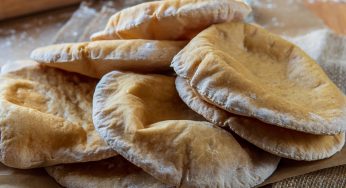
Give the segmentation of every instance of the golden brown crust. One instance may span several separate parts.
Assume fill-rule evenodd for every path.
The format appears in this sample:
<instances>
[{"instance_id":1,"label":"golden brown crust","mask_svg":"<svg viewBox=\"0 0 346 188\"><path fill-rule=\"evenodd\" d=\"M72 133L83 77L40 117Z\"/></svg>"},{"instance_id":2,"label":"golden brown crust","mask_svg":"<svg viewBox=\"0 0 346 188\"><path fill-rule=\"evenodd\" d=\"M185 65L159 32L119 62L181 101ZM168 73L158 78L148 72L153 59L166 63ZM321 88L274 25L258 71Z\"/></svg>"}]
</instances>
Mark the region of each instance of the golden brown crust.
<instances>
[{"instance_id":1,"label":"golden brown crust","mask_svg":"<svg viewBox=\"0 0 346 188\"><path fill-rule=\"evenodd\" d=\"M171 70L169 65L174 56L188 43L184 41L166 41L144 40L114 40L112 41L101 41L78 43L70 43L53 45L35 49L31 54L31 58L36 61L45 65L61 69L72 72L76 72L85 75L96 78L100 78L105 74L114 70L125 70L127 71L153 73L162 72Z\"/></svg>"},{"instance_id":2,"label":"golden brown crust","mask_svg":"<svg viewBox=\"0 0 346 188\"><path fill-rule=\"evenodd\" d=\"M111 17L104 31L99 32L92 35L91 40L132 39L145 39L168 40L187 40L192 38L202 30L215 23L219 23L234 20L240 20L247 16L252 9L241 0L166 0L164 1L157 1L144 3L122 10Z\"/></svg>"},{"instance_id":3,"label":"golden brown crust","mask_svg":"<svg viewBox=\"0 0 346 188\"><path fill-rule=\"evenodd\" d=\"M211 26L197 36L173 59L172 66L178 75L189 80L191 85L199 94L218 107L233 113L256 118L267 123L312 134L336 134L346 131L346 102L343 94L327 76L319 66L299 48L275 35L253 25L241 23L225 23Z\"/></svg>"},{"instance_id":4,"label":"golden brown crust","mask_svg":"<svg viewBox=\"0 0 346 188\"><path fill-rule=\"evenodd\" d=\"M55 164L81 162L99 160L117 155L104 141L95 130L92 121L92 95L96 84L96 80L74 74L70 74L67 78L65 72L50 68L44 68L37 65L36 66L24 68L1 76L0 83L0 122L1 140L0 147L1 155L0 159L2 163L15 168L29 168L53 165Z\"/></svg>"}]
</instances>

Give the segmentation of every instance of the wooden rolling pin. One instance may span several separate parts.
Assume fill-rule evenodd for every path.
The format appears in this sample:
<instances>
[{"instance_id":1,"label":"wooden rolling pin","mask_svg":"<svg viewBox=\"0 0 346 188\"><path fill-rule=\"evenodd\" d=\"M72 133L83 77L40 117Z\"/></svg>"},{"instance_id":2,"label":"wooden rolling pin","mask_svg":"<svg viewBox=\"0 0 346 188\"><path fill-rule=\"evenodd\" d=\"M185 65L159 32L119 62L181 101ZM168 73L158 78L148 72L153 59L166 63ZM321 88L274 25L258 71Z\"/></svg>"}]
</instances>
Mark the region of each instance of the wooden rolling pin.
<instances>
[{"instance_id":1,"label":"wooden rolling pin","mask_svg":"<svg viewBox=\"0 0 346 188\"><path fill-rule=\"evenodd\" d=\"M29 14L46 10L52 9L69 5L76 4L82 1L83 0L0 0L0 20L2 20L15 17Z\"/></svg>"}]
</instances>

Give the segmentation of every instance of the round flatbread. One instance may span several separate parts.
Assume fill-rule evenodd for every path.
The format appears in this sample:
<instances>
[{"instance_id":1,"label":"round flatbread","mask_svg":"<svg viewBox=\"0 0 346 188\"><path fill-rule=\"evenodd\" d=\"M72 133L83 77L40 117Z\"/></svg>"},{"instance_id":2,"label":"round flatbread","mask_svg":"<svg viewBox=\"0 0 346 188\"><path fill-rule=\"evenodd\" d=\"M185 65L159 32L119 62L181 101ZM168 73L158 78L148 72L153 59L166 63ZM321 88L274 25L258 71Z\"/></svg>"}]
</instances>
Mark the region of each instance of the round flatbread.
<instances>
[{"instance_id":1,"label":"round flatbread","mask_svg":"<svg viewBox=\"0 0 346 188\"><path fill-rule=\"evenodd\" d=\"M94 40L130 39L145 39L168 40L188 40L192 38L202 30L215 23L227 22L233 20L241 20L251 12L251 8L241 0L166 0L164 1L158 1L143 3L120 11L111 17L104 31L99 32L92 35L91 39Z\"/></svg>"},{"instance_id":2,"label":"round flatbread","mask_svg":"<svg viewBox=\"0 0 346 188\"><path fill-rule=\"evenodd\" d=\"M279 158L254 147L241 140L237 141L231 134L222 129L202 120L205 120L187 107L181 100L175 89L175 78L161 75L143 75L128 73L111 72L103 77L95 90L93 106L93 118L96 128L111 147L128 160L159 180L169 185L185 187L252 187L264 181L276 169Z\"/></svg>"},{"instance_id":3,"label":"round flatbread","mask_svg":"<svg viewBox=\"0 0 346 188\"><path fill-rule=\"evenodd\" d=\"M59 184L65 187L82 188L90 188L101 187L105 188L112 187L120 187L143 188L168 188L169 186L163 184L154 178L143 171L143 170L129 162L125 159L119 155L118 156L100 161L83 163L70 164L53 166L45 168L49 175L55 179Z\"/></svg>"},{"instance_id":4,"label":"round flatbread","mask_svg":"<svg viewBox=\"0 0 346 188\"><path fill-rule=\"evenodd\" d=\"M45 170L41 168L29 169L17 169L8 167L0 163L0 177L1 185L2 187L11 188L34 188L41 187L44 185L45 188L61 188L61 186L45 172Z\"/></svg>"},{"instance_id":5,"label":"round flatbread","mask_svg":"<svg viewBox=\"0 0 346 188\"><path fill-rule=\"evenodd\" d=\"M0 79L0 129L1 135L0 149L1 153L0 158L1 162L8 166L18 168L30 168L53 165L63 163L72 163L99 160L115 156L116 152L111 149L104 141L95 130L92 121L92 102L93 92L97 83L96 80L70 73L68 77L66 72L50 68L46 68L37 66L28 67L2 75Z\"/></svg>"},{"instance_id":6,"label":"round flatbread","mask_svg":"<svg viewBox=\"0 0 346 188\"><path fill-rule=\"evenodd\" d=\"M61 69L72 72L75 72L92 77L100 78L105 74L114 70L123 70L135 72L157 73L171 70L170 63L175 55L188 43L184 41L166 41L144 40L115 40L113 41L101 41L78 43L57 44L36 49L31 53L31 58L36 61L45 65Z\"/></svg>"},{"instance_id":7,"label":"round flatbread","mask_svg":"<svg viewBox=\"0 0 346 188\"><path fill-rule=\"evenodd\" d=\"M299 48L279 37L259 27L244 23L225 23L211 26L197 36L173 59L172 66L178 75L187 79L192 87L202 96L211 103L229 112L245 116L253 117L270 124L313 134L336 134L346 131L346 102L343 94L327 76L319 66Z\"/></svg>"},{"instance_id":8,"label":"round flatbread","mask_svg":"<svg viewBox=\"0 0 346 188\"><path fill-rule=\"evenodd\" d=\"M281 157L297 160L304 160L309 161L314 160L318 160L330 157L342 149L345 142L345 132L337 135L316 135L295 131L264 123L256 119L232 114L213 105L203 100L203 99L188 83L188 81L179 77L176 80L176 87L179 94L182 99L188 106L211 122L222 127L227 126L238 135L256 146L266 151Z\"/></svg>"}]
</instances>

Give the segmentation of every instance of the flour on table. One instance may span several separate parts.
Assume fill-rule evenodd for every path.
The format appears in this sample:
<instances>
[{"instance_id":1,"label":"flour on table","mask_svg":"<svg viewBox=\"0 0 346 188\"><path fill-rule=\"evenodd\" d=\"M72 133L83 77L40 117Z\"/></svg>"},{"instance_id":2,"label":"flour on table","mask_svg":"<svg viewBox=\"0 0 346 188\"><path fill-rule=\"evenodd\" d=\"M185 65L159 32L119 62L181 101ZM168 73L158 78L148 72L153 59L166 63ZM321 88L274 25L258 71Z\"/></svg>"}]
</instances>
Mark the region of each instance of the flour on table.
<instances>
[{"instance_id":1,"label":"flour on table","mask_svg":"<svg viewBox=\"0 0 346 188\"><path fill-rule=\"evenodd\" d=\"M299 46L301 48L320 64L330 78L345 94L346 92L346 37L335 33L327 29L322 29L299 36L295 37L287 37L287 39Z\"/></svg>"}]
</instances>

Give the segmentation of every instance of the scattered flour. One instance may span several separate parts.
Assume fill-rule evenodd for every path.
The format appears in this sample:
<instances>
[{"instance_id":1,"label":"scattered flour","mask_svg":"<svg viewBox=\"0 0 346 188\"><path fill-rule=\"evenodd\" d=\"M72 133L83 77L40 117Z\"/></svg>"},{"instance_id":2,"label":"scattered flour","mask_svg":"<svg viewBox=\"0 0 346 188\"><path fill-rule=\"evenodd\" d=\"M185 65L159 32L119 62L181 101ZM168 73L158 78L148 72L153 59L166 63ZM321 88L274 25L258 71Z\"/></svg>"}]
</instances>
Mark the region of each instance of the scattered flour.
<instances>
[{"instance_id":1,"label":"scattered flour","mask_svg":"<svg viewBox=\"0 0 346 188\"><path fill-rule=\"evenodd\" d=\"M32 16L21 18L14 20L0 23L0 67L6 63L10 63L17 60L24 59L28 59L31 51L35 48L39 46L43 46L51 43L51 41L56 32L65 22L69 17L73 10L71 10L64 12L57 12L47 13L40 15Z\"/></svg>"}]
</instances>

